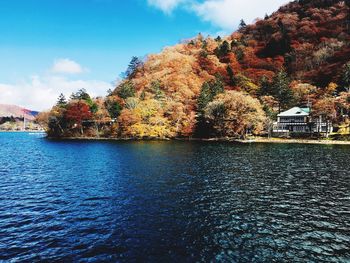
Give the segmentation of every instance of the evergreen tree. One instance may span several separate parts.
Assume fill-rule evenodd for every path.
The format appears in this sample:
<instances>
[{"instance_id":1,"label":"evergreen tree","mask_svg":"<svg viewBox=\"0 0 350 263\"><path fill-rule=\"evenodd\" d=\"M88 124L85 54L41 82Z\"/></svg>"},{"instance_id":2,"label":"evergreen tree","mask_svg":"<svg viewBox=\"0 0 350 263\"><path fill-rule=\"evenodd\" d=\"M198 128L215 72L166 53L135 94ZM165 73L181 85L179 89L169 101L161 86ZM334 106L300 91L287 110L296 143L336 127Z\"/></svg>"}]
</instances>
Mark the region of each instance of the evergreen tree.
<instances>
[{"instance_id":1,"label":"evergreen tree","mask_svg":"<svg viewBox=\"0 0 350 263\"><path fill-rule=\"evenodd\" d=\"M222 41L222 38L219 36L218 35L216 39L215 37L215 41L219 43Z\"/></svg>"},{"instance_id":2,"label":"evergreen tree","mask_svg":"<svg viewBox=\"0 0 350 263\"><path fill-rule=\"evenodd\" d=\"M280 45L280 50L281 54L286 54L284 53L290 52L291 48L291 40L289 36L287 26L283 24L282 20L279 20L278 23L279 29L282 36L281 42Z\"/></svg>"},{"instance_id":3,"label":"evergreen tree","mask_svg":"<svg viewBox=\"0 0 350 263\"><path fill-rule=\"evenodd\" d=\"M92 113L96 113L98 110L98 106L93 100L90 96L85 89L81 89L77 92L72 94L70 98L73 100L80 100L85 101L85 102L90 108L90 112Z\"/></svg>"},{"instance_id":4,"label":"evergreen tree","mask_svg":"<svg viewBox=\"0 0 350 263\"><path fill-rule=\"evenodd\" d=\"M206 39L205 38L202 42L202 47L203 51L207 51L208 43Z\"/></svg>"},{"instance_id":5,"label":"evergreen tree","mask_svg":"<svg viewBox=\"0 0 350 263\"><path fill-rule=\"evenodd\" d=\"M132 82L131 81L127 81L120 84L121 85L117 88L116 92L119 97L123 99L127 99L129 97L134 97L135 95L135 88Z\"/></svg>"},{"instance_id":6,"label":"evergreen tree","mask_svg":"<svg viewBox=\"0 0 350 263\"><path fill-rule=\"evenodd\" d=\"M92 103L90 106L90 111L93 113L97 113L98 109L99 109L97 104L96 103Z\"/></svg>"},{"instance_id":7,"label":"evergreen tree","mask_svg":"<svg viewBox=\"0 0 350 263\"><path fill-rule=\"evenodd\" d=\"M113 94L113 93L112 89L108 89L107 92L107 97L110 96L114 95Z\"/></svg>"},{"instance_id":8,"label":"evergreen tree","mask_svg":"<svg viewBox=\"0 0 350 263\"><path fill-rule=\"evenodd\" d=\"M195 44L194 40L193 39L189 41L188 44L190 46L194 46Z\"/></svg>"},{"instance_id":9,"label":"evergreen tree","mask_svg":"<svg viewBox=\"0 0 350 263\"><path fill-rule=\"evenodd\" d=\"M224 57L229 53L231 48L230 49L230 44L225 40L216 50L216 54L218 58L220 58Z\"/></svg>"},{"instance_id":10,"label":"evergreen tree","mask_svg":"<svg viewBox=\"0 0 350 263\"><path fill-rule=\"evenodd\" d=\"M345 24L346 23L347 30L349 31L350 29L350 12L348 12L348 16L347 16L346 20ZM347 8L350 8L350 0L345 0L345 4L349 7Z\"/></svg>"},{"instance_id":11,"label":"evergreen tree","mask_svg":"<svg viewBox=\"0 0 350 263\"><path fill-rule=\"evenodd\" d=\"M235 49L234 54L235 52L236 59L241 63L242 63L245 56L244 49L242 47L238 47L240 48Z\"/></svg>"},{"instance_id":12,"label":"evergreen tree","mask_svg":"<svg viewBox=\"0 0 350 263\"><path fill-rule=\"evenodd\" d=\"M56 106L63 107L65 107L67 105L67 101L63 93L61 93L58 98L57 101Z\"/></svg>"},{"instance_id":13,"label":"evergreen tree","mask_svg":"<svg viewBox=\"0 0 350 263\"><path fill-rule=\"evenodd\" d=\"M125 78L126 78L130 79L134 77L135 77L136 74L138 69L143 65L143 63L139 57L133 56L131 60L125 73L124 72Z\"/></svg>"},{"instance_id":14,"label":"evergreen tree","mask_svg":"<svg viewBox=\"0 0 350 263\"><path fill-rule=\"evenodd\" d=\"M229 84L232 86L234 86L238 83L236 83L237 81L234 75L233 69L232 68L229 64L226 69L227 71L227 73L229 77Z\"/></svg>"},{"instance_id":15,"label":"evergreen tree","mask_svg":"<svg viewBox=\"0 0 350 263\"><path fill-rule=\"evenodd\" d=\"M345 90L349 92L350 90L350 62L348 62L348 63L344 65L344 67L342 75L342 80L341 78L342 84Z\"/></svg>"},{"instance_id":16,"label":"evergreen tree","mask_svg":"<svg viewBox=\"0 0 350 263\"><path fill-rule=\"evenodd\" d=\"M153 81L151 84L151 91L153 92L154 96L154 97L156 100L160 100L164 99L165 96L163 90L162 92L161 82L159 81Z\"/></svg>"},{"instance_id":17,"label":"evergreen tree","mask_svg":"<svg viewBox=\"0 0 350 263\"><path fill-rule=\"evenodd\" d=\"M81 89L76 92L77 93L72 93L71 97L69 97L73 100L83 100L87 101L91 100L91 97L90 96L85 89Z\"/></svg>"},{"instance_id":18,"label":"evergreen tree","mask_svg":"<svg viewBox=\"0 0 350 263\"><path fill-rule=\"evenodd\" d=\"M290 82L291 82L286 72L282 70L281 71L277 73L273 79L271 87L272 88L271 92L274 97L276 98L279 103L279 110L280 112L283 107L283 109L289 106L293 102L294 96L292 91L290 88Z\"/></svg>"},{"instance_id":19,"label":"evergreen tree","mask_svg":"<svg viewBox=\"0 0 350 263\"><path fill-rule=\"evenodd\" d=\"M244 30L247 26L244 20L242 19L241 18L239 26L239 30Z\"/></svg>"},{"instance_id":20,"label":"evergreen tree","mask_svg":"<svg viewBox=\"0 0 350 263\"><path fill-rule=\"evenodd\" d=\"M204 108L208 105L209 102L213 101L216 95L217 95L224 92L224 85L220 76L216 76L215 80L213 80L206 82L202 85L202 87L198 100L198 108L201 113L203 113Z\"/></svg>"},{"instance_id":21,"label":"evergreen tree","mask_svg":"<svg viewBox=\"0 0 350 263\"><path fill-rule=\"evenodd\" d=\"M235 47L239 46L239 41L236 39L235 39L231 41L231 48L233 51Z\"/></svg>"},{"instance_id":22,"label":"evergreen tree","mask_svg":"<svg viewBox=\"0 0 350 263\"><path fill-rule=\"evenodd\" d=\"M260 88L258 92L258 95L261 96L274 95L271 93L273 93L271 89L271 84L266 76L263 76L260 81Z\"/></svg>"},{"instance_id":23,"label":"evergreen tree","mask_svg":"<svg viewBox=\"0 0 350 263\"><path fill-rule=\"evenodd\" d=\"M111 118L115 119L119 117L121 110L122 112L122 107L118 102L114 102L110 104L107 108L107 109L109 113Z\"/></svg>"},{"instance_id":24,"label":"evergreen tree","mask_svg":"<svg viewBox=\"0 0 350 263\"><path fill-rule=\"evenodd\" d=\"M90 110L92 113L96 113L98 111L98 107L97 105L92 99L85 89L81 89L77 92L72 94L70 98L73 100L81 100L85 101L90 108Z\"/></svg>"},{"instance_id":25,"label":"evergreen tree","mask_svg":"<svg viewBox=\"0 0 350 263\"><path fill-rule=\"evenodd\" d=\"M143 100L141 101L145 100L146 96L145 90L142 90L142 91L140 95L140 100Z\"/></svg>"}]
</instances>

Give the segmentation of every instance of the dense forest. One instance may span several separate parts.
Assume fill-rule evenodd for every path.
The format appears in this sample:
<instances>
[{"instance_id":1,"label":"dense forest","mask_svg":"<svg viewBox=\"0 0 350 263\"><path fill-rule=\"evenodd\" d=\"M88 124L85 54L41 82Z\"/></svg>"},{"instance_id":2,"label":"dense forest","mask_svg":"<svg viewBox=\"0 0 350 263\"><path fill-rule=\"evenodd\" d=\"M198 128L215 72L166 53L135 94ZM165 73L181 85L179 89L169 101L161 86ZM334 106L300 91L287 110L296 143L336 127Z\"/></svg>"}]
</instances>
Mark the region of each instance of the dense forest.
<instances>
[{"instance_id":1,"label":"dense forest","mask_svg":"<svg viewBox=\"0 0 350 263\"><path fill-rule=\"evenodd\" d=\"M62 95L50 112L41 113L38 120L47 125L49 137L104 137L127 138L224 137L241 137L247 133L260 134L264 132L279 112L292 106L312 105L313 114L320 115L338 125L348 122L350 106L350 1L330 0L299 0L287 4L271 15L257 21L249 26L242 20L237 31L229 36L213 38L201 35L172 47L165 48L161 53L149 55L144 61L134 56L126 71L124 78L114 90L110 90L105 98L91 98L85 90L81 90L71 96L68 102Z\"/></svg>"}]
</instances>

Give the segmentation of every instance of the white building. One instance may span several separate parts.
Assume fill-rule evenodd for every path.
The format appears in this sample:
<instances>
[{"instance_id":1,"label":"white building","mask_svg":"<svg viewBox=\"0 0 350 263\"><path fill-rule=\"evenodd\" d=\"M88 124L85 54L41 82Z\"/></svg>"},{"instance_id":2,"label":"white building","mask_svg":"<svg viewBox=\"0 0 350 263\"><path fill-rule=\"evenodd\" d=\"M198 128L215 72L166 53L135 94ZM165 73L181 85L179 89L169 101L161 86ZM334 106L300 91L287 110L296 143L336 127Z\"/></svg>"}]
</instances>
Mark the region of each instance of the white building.
<instances>
[{"instance_id":1,"label":"white building","mask_svg":"<svg viewBox=\"0 0 350 263\"><path fill-rule=\"evenodd\" d=\"M322 118L322 116L312 118L310 114L310 108L294 107L284 112L281 112L277 117L277 122L274 123L273 128L273 133L279 134L300 133L325 133L327 134L333 132L333 127L331 122L325 121Z\"/></svg>"}]
</instances>

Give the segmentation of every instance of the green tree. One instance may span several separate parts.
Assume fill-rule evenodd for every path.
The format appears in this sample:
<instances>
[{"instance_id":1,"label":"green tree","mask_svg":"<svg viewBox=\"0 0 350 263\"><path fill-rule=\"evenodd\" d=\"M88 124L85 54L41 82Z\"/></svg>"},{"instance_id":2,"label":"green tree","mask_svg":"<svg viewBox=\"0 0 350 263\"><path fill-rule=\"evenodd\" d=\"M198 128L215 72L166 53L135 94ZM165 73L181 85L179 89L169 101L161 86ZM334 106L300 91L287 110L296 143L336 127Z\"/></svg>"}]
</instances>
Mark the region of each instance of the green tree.
<instances>
[{"instance_id":1,"label":"green tree","mask_svg":"<svg viewBox=\"0 0 350 263\"><path fill-rule=\"evenodd\" d=\"M279 20L277 24L278 24L280 32L282 36L280 43L280 50L281 54L285 54L289 52L290 52L291 48L291 41L288 30L287 26L284 24L283 24L282 20Z\"/></svg>"},{"instance_id":2,"label":"green tree","mask_svg":"<svg viewBox=\"0 0 350 263\"><path fill-rule=\"evenodd\" d=\"M232 67L229 64L226 69L229 79L229 83L231 86L235 86L237 84L237 80L234 74Z\"/></svg>"},{"instance_id":3,"label":"green tree","mask_svg":"<svg viewBox=\"0 0 350 263\"><path fill-rule=\"evenodd\" d=\"M346 25L348 32L350 28L350 12L348 12L348 15L346 19ZM350 8L350 0L345 0L345 4L349 7L347 8Z\"/></svg>"},{"instance_id":4,"label":"green tree","mask_svg":"<svg viewBox=\"0 0 350 263\"><path fill-rule=\"evenodd\" d=\"M207 104L213 100L215 96L219 94L224 92L224 85L220 76L216 76L215 80L213 80L206 82L202 85L202 87L198 100L198 108L200 112L203 112L204 108L208 105Z\"/></svg>"},{"instance_id":5,"label":"green tree","mask_svg":"<svg viewBox=\"0 0 350 263\"><path fill-rule=\"evenodd\" d=\"M272 87L272 94L270 94L276 98L279 104L279 111L281 111L281 109L285 109L287 107L292 103L294 99L294 95L293 92L290 87L290 82L291 82L286 72L282 70L277 73L273 79L271 89Z\"/></svg>"},{"instance_id":6,"label":"green tree","mask_svg":"<svg viewBox=\"0 0 350 263\"><path fill-rule=\"evenodd\" d=\"M224 41L223 41L221 45L216 49L216 55L220 58L224 57L230 52L231 48L230 49L230 45L226 40Z\"/></svg>"},{"instance_id":7,"label":"green tree","mask_svg":"<svg viewBox=\"0 0 350 263\"><path fill-rule=\"evenodd\" d=\"M237 60L241 63L242 63L245 56L244 49L242 47L238 47L234 52Z\"/></svg>"},{"instance_id":8,"label":"green tree","mask_svg":"<svg viewBox=\"0 0 350 263\"><path fill-rule=\"evenodd\" d=\"M57 101L56 106L61 107L63 107L67 106L67 101L63 93L61 93L58 98Z\"/></svg>"},{"instance_id":9,"label":"green tree","mask_svg":"<svg viewBox=\"0 0 350 263\"><path fill-rule=\"evenodd\" d=\"M140 95L140 100L145 100L146 96L146 94L145 90L142 90L141 94Z\"/></svg>"},{"instance_id":10,"label":"green tree","mask_svg":"<svg viewBox=\"0 0 350 263\"><path fill-rule=\"evenodd\" d=\"M219 36L218 35L215 39L216 42L220 43L222 40L223 39Z\"/></svg>"},{"instance_id":11,"label":"green tree","mask_svg":"<svg viewBox=\"0 0 350 263\"><path fill-rule=\"evenodd\" d=\"M107 97L110 96L114 95L113 94L113 93L112 89L108 89L107 92Z\"/></svg>"},{"instance_id":12,"label":"green tree","mask_svg":"<svg viewBox=\"0 0 350 263\"><path fill-rule=\"evenodd\" d=\"M206 39L205 38L202 42L202 49L205 51L207 51L208 45L208 43Z\"/></svg>"},{"instance_id":13,"label":"green tree","mask_svg":"<svg viewBox=\"0 0 350 263\"><path fill-rule=\"evenodd\" d=\"M91 98L90 96L85 89L81 89L76 92L77 93L71 93L73 94L69 97L73 100L83 100L87 101L92 99Z\"/></svg>"},{"instance_id":14,"label":"green tree","mask_svg":"<svg viewBox=\"0 0 350 263\"><path fill-rule=\"evenodd\" d=\"M239 26L239 30L244 30L247 26L247 25L243 19L241 19L240 22Z\"/></svg>"},{"instance_id":15,"label":"green tree","mask_svg":"<svg viewBox=\"0 0 350 263\"><path fill-rule=\"evenodd\" d=\"M125 78L126 78L130 79L134 77L139 69L143 64L143 63L139 57L133 56L131 60L125 73L124 72Z\"/></svg>"},{"instance_id":16,"label":"green tree","mask_svg":"<svg viewBox=\"0 0 350 263\"><path fill-rule=\"evenodd\" d=\"M345 90L349 92L350 90L350 62L348 62L348 63L344 65L341 81L342 81L342 84Z\"/></svg>"},{"instance_id":17,"label":"green tree","mask_svg":"<svg viewBox=\"0 0 350 263\"><path fill-rule=\"evenodd\" d=\"M273 95L272 93L271 86L272 86L267 77L265 76L263 76L260 80L260 88L258 92L258 95L261 96Z\"/></svg>"},{"instance_id":18,"label":"green tree","mask_svg":"<svg viewBox=\"0 0 350 263\"><path fill-rule=\"evenodd\" d=\"M111 107L109 109L110 116L113 118L118 118L122 110L122 106L117 102L113 103Z\"/></svg>"},{"instance_id":19,"label":"green tree","mask_svg":"<svg viewBox=\"0 0 350 263\"><path fill-rule=\"evenodd\" d=\"M151 90L154 95L154 97L156 100L160 100L164 99L165 96L163 91L162 90L161 82L158 79L157 81L153 81L151 84Z\"/></svg>"},{"instance_id":20,"label":"green tree","mask_svg":"<svg viewBox=\"0 0 350 263\"><path fill-rule=\"evenodd\" d=\"M71 97L69 97L73 100L80 100L85 101L90 108L91 113L96 113L98 110L98 106L92 99L85 89L81 89L76 92L77 93L72 93Z\"/></svg>"},{"instance_id":21,"label":"green tree","mask_svg":"<svg viewBox=\"0 0 350 263\"><path fill-rule=\"evenodd\" d=\"M121 112L123 108L118 101L111 100L107 100L105 104L108 112L111 118L114 119L118 118L119 117Z\"/></svg>"},{"instance_id":22,"label":"green tree","mask_svg":"<svg viewBox=\"0 0 350 263\"><path fill-rule=\"evenodd\" d=\"M130 81L126 81L122 83L117 87L116 92L116 93L119 97L123 99L128 99L126 98L135 96L135 88L132 82Z\"/></svg>"},{"instance_id":23,"label":"green tree","mask_svg":"<svg viewBox=\"0 0 350 263\"><path fill-rule=\"evenodd\" d=\"M91 113L95 114L96 113L98 112L98 108L99 109L97 104L93 102L90 106L90 109Z\"/></svg>"}]
</instances>

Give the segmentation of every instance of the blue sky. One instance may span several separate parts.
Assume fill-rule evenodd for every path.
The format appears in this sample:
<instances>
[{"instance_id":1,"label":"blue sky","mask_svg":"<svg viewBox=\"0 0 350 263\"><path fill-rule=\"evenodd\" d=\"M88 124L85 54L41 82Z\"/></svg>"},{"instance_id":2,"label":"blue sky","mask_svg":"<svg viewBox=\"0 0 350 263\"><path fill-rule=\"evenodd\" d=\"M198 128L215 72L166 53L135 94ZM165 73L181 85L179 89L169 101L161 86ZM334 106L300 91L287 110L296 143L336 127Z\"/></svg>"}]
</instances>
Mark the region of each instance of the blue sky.
<instances>
[{"instance_id":1,"label":"blue sky","mask_svg":"<svg viewBox=\"0 0 350 263\"><path fill-rule=\"evenodd\" d=\"M85 88L94 95L104 95L111 84L126 67L132 56L145 56L150 53L158 52L166 46L175 44L184 39L191 38L200 32L213 35L229 33L235 30L241 17L250 22L255 18L274 11L286 1L280 0L159 0L1 0L0 9L0 103L16 104L38 110L49 108L61 91L68 96L74 89Z\"/></svg>"}]
</instances>

